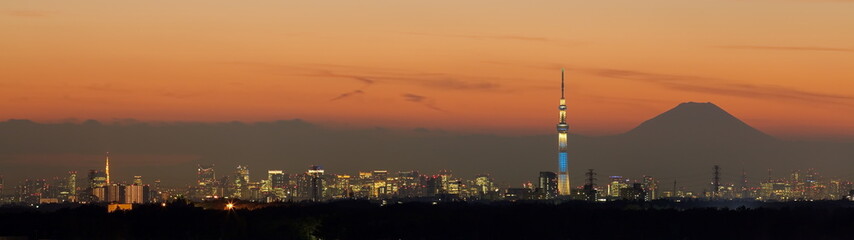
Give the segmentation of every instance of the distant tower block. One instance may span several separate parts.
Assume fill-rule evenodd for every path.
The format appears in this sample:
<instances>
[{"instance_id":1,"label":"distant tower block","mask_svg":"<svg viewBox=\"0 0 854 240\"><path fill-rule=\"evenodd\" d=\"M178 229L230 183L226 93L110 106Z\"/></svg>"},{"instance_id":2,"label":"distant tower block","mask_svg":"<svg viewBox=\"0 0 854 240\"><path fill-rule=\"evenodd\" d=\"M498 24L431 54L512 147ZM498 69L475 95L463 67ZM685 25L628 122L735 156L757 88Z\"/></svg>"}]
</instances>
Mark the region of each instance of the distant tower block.
<instances>
[{"instance_id":1,"label":"distant tower block","mask_svg":"<svg viewBox=\"0 0 854 240\"><path fill-rule=\"evenodd\" d=\"M106 155L106 160L105 171L106 179L105 181L108 186L111 184L110 179L109 159L109 152L107 152Z\"/></svg>"},{"instance_id":2,"label":"distant tower block","mask_svg":"<svg viewBox=\"0 0 854 240\"><path fill-rule=\"evenodd\" d=\"M557 124L558 140L558 165L559 169L558 174L558 190L560 195L570 195L571 188L568 170L567 147L567 140L568 126L566 122L566 106L564 92L564 71L562 68L561 73L561 95L559 109L559 123Z\"/></svg>"}]
</instances>

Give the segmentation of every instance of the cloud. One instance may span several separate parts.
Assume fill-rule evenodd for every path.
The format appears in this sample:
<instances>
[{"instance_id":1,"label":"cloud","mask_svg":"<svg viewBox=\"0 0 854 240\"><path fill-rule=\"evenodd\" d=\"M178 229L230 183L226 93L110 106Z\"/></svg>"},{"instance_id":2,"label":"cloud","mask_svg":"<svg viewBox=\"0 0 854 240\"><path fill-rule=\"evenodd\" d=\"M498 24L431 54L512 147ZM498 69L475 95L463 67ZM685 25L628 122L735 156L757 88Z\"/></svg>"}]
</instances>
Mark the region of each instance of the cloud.
<instances>
[{"instance_id":1,"label":"cloud","mask_svg":"<svg viewBox=\"0 0 854 240\"><path fill-rule=\"evenodd\" d=\"M431 109L434 110L442 112L446 112L445 110L435 106L435 102L434 100L424 96L408 93L406 93L401 95L404 99L406 101L417 103L419 103L426 107Z\"/></svg>"},{"instance_id":2,"label":"cloud","mask_svg":"<svg viewBox=\"0 0 854 240\"><path fill-rule=\"evenodd\" d=\"M406 101L415 102L421 102L426 99L426 97L418 95L406 93L402 95Z\"/></svg>"},{"instance_id":3,"label":"cloud","mask_svg":"<svg viewBox=\"0 0 854 240\"><path fill-rule=\"evenodd\" d=\"M352 79L366 84L367 85L371 85L377 82L369 77L356 75L342 74L336 74L329 70L317 70L317 74L308 74L311 76L323 76L327 77L344 78Z\"/></svg>"},{"instance_id":4,"label":"cloud","mask_svg":"<svg viewBox=\"0 0 854 240\"><path fill-rule=\"evenodd\" d=\"M448 90L463 90L492 91L501 89L501 85L489 80L471 80L479 77L453 75L444 73L414 72L409 70L376 68L367 67L323 64L284 65L269 63L238 62L225 62L226 64L245 65L267 68L277 73L291 76L312 77L338 78L351 79L364 83L366 88L375 84L401 84L416 85L429 88Z\"/></svg>"},{"instance_id":5,"label":"cloud","mask_svg":"<svg viewBox=\"0 0 854 240\"><path fill-rule=\"evenodd\" d=\"M49 11L27 10L15 10L11 11L6 11L5 14L9 16L20 17L47 17L54 14L54 13Z\"/></svg>"},{"instance_id":6,"label":"cloud","mask_svg":"<svg viewBox=\"0 0 854 240\"><path fill-rule=\"evenodd\" d=\"M757 99L758 98L780 100L797 100L807 102L842 105L847 106L854 106L854 96L849 95L831 94L806 91L779 86L769 85L735 84L724 80L697 76L676 75L652 73L628 70L612 69L585 69L586 72L603 77L636 81L645 82L659 85L668 88L684 91L704 93Z\"/></svg>"},{"instance_id":7,"label":"cloud","mask_svg":"<svg viewBox=\"0 0 854 240\"><path fill-rule=\"evenodd\" d=\"M360 90L354 90L354 91L343 93L336 97L330 100L331 101L335 101L350 97L352 96L364 94L364 91Z\"/></svg>"},{"instance_id":8,"label":"cloud","mask_svg":"<svg viewBox=\"0 0 854 240\"><path fill-rule=\"evenodd\" d=\"M717 46L720 48L734 49L755 50L767 50L790 51L821 51L844 52L854 52L854 49L842 48L820 47L814 47L792 46L769 46L747 45L729 45L727 46Z\"/></svg>"}]
</instances>

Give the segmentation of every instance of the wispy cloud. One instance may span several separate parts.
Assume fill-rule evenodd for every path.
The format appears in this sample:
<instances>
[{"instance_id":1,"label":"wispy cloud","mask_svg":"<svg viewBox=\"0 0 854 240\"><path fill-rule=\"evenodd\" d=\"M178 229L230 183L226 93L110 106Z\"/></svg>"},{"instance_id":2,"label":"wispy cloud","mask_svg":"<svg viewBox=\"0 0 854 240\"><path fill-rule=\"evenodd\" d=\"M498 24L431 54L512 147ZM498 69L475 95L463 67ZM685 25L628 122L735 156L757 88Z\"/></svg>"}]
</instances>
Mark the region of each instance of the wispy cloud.
<instances>
[{"instance_id":1,"label":"wispy cloud","mask_svg":"<svg viewBox=\"0 0 854 240\"><path fill-rule=\"evenodd\" d=\"M467 76L463 76L440 73L420 72L414 72L405 70L374 68L351 66L320 64L288 65L281 65L266 63L226 62L229 64L248 65L267 68L280 74L293 76L310 77L339 78L356 80L365 84L364 88L377 84L401 84L416 85L429 88L445 90L454 90L493 91L501 89L501 85L491 80L481 80L482 78Z\"/></svg>"},{"instance_id":2,"label":"wispy cloud","mask_svg":"<svg viewBox=\"0 0 854 240\"><path fill-rule=\"evenodd\" d=\"M418 95L407 93L402 95L406 101L415 102L421 102L425 100L426 98L426 97Z\"/></svg>"},{"instance_id":3,"label":"wispy cloud","mask_svg":"<svg viewBox=\"0 0 854 240\"><path fill-rule=\"evenodd\" d=\"M781 86L767 85L739 84L724 80L697 76L664 74L643 72L638 71L614 69L584 69L583 71L599 76L603 77L644 82L655 84L672 89L684 91L722 95L757 99L792 100L815 103L834 104L854 107L854 96L850 95L833 94L805 91Z\"/></svg>"},{"instance_id":4,"label":"wispy cloud","mask_svg":"<svg viewBox=\"0 0 854 240\"><path fill-rule=\"evenodd\" d=\"M365 93L364 91L360 90L354 90L354 91L343 93L336 97L330 100L331 101L335 101L339 100L353 96L357 95L361 95Z\"/></svg>"},{"instance_id":5,"label":"wispy cloud","mask_svg":"<svg viewBox=\"0 0 854 240\"><path fill-rule=\"evenodd\" d=\"M442 112L446 112L446 111L436 106L435 107L435 102L431 99L427 97L419 95L408 93L407 93L400 95L405 99L403 100L415 103L419 103L426 107L431 109L434 110Z\"/></svg>"},{"instance_id":6,"label":"wispy cloud","mask_svg":"<svg viewBox=\"0 0 854 240\"><path fill-rule=\"evenodd\" d=\"M732 49L755 50L766 50L789 51L819 51L842 52L854 52L854 49L844 48L822 47L798 46L771 46L749 45L729 45L725 46L716 46L722 48Z\"/></svg>"}]
</instances>

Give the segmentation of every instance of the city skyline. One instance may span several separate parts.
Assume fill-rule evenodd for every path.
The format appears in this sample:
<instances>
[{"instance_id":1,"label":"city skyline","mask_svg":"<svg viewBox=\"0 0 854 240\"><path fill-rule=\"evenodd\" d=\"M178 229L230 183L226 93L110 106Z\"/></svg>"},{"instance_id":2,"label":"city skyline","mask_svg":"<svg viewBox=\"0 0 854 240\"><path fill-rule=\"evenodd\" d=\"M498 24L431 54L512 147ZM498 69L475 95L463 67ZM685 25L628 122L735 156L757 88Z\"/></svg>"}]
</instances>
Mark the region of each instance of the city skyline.
<instances>
[{"instance_id":1,"label":"city skyline","mask_svg":"<svg viewBox=\"0 0 854 240\"><path fill-rule=\"evenodd\" d=\"M103 172L92 168L82 184L78 184L77 171L68 171L66 176L57 176L50 179L27 179L13 186L0 177L0 202L7 204L25 203L32 204L44 204L70 202L89 203L108 202L125 204L164 203L180 199L195 201L208 201L226 199L256 202L307 201L320 201L350 199L383 200L390 199L446 201L450 198L456 201L576 200L601 201L625 200L646 201L670 199L792 201L854 199L854 181L836 176L824 176L817 169L803 169L774 174L769 168L766 176L750 178L743 170L737 180L729 170L722 171L719 165L714 165L711 177L705 179L701 176L662 178L646 175L635 177L611 175L600 184L596 181L594 169L588 169L588 179L583 185L573 186L570 191L559 190L559 173L541 170L535 180L512 186L501 186L490 174L480 174L474 177L453 175L453 171L441 170L432 174L415 170L394 172L374 169L351 174L324 171L322 166L311 165L304 173L290 173L272 169L253 175L249 166L241 165L217 172L214 164L198 164L194 183L164 184L160 179L144 180L144 176L134 175L132 181L108 181L109 162L105 162Z\"/></svg>"}]
</instances>

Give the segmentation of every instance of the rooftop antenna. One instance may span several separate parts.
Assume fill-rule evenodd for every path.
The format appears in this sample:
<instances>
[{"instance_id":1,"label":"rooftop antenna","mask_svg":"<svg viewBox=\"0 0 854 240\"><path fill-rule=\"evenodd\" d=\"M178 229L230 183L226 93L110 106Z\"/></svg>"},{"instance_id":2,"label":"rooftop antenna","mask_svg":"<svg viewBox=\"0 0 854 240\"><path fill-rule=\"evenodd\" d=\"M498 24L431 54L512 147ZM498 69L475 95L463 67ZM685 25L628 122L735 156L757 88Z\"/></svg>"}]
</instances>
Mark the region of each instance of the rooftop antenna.
<instances>
[{"instance_id":1,"label":"rooftop antenna","mask_svg":"<svg viewBox=\"0 0 854 240\"><path fill-rule=\"evenodd\" d=\"M563 67L561 70L561 97L562 99L565 98L564 93L564 71L565 71Z\"/></svg>"}]
</instances>

